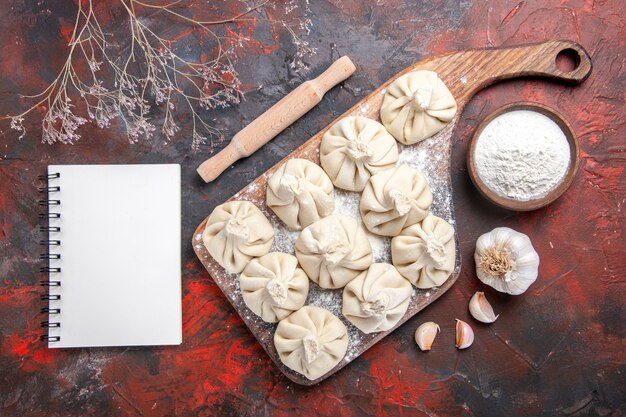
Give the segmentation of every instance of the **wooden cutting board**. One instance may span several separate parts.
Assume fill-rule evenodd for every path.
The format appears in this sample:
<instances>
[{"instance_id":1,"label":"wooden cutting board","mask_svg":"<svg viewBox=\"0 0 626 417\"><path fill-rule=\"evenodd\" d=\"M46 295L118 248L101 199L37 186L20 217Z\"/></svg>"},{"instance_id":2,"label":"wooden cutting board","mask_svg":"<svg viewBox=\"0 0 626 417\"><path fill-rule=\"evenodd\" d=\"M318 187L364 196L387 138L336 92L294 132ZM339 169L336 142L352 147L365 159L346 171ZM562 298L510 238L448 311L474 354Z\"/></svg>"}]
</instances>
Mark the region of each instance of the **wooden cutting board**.
<instances>
[{"instance_id":1,"label":"wooden cutting board","mask_svg":"<svg viewBox=\"0 0 626 417\"><path fill-rule=\"evenodd\" d=\"M455 222L450 173L450 154L454 129L466 104L477 91L498 81L525 76L542 77L574 84L582 82L590 73L592 65L589 55L580 45L569 41L549 41L544 43L507 48L467 50L425 59L407 68L386 82L306 142L235 195L229 200L248 200L257 205L271 221L278 233L271 251L291 252L296 235L288 231L265 204L265 197L267 180L280 165L291 158L305 158L319 164L319 144L322 136L333 124L343 117L359 115L379 120L379 111L387 86L403 74L416 70L431 70L436 72L452 93L458 104L457 114L449 125L433 137L411 146L400 146L401 159L423 171L433 191L434 201L430 211L456 226ZM385 332L366 335L350 324L341 314L341 290L322 290L312 282L306 304L318 305L329 309L347 324L350 340L347 354L339 364L322 377L312 381L283 365L272 342L276 324L265 323L247 308L243 302L236 274L229 274L211 257L202 243L202 235L207 218L197 228L192 239L194 249L198 257L264 349L285 375L297 384L310 385L318 383L342 368L392 331L445 293L458 279L461 263L458 248L458 234L455 238L457 243L456 265L452 275L440 288L429 290L419 290L415 289L407 312L395 328ZM575 68L567 73L560 70L556 66L557 56L567 55L575 64ZM383 239L377 243L382 250L375 261L389 261L388 242ZM358 194L339 191L335 193L338 201L358 201Z\"/></svg>"}]
</instances>

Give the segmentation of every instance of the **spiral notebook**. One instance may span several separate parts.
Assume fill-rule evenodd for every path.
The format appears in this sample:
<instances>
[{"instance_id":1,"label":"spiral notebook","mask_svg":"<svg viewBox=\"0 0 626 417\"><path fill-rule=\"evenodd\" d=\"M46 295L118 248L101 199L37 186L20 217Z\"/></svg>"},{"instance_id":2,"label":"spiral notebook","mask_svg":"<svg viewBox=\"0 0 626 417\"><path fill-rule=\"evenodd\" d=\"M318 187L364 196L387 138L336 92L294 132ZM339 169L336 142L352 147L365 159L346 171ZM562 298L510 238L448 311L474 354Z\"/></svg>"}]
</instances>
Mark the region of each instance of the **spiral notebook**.
<instances>
[{"instance_id":1,"label":"spiral notebook","mask_svg":"<svg viewBox=\"0 0 626 417\"><path fill-rule=\"evenodd\" d=\"M181 284L181 214L180 165L52 165L41 179L47 182L41 191L48 197L39 202L46 211L39 216L48 224L41 228L46 235L40 243L45 249L40 257L46 264L41 271L49 274L48 279L41 282L49 291L41 297L49 304L41 309L48 317L41 325L48 331L40 337L52 348L153 345L173 345L182 343Z\"/></svg>"}]
</instances>

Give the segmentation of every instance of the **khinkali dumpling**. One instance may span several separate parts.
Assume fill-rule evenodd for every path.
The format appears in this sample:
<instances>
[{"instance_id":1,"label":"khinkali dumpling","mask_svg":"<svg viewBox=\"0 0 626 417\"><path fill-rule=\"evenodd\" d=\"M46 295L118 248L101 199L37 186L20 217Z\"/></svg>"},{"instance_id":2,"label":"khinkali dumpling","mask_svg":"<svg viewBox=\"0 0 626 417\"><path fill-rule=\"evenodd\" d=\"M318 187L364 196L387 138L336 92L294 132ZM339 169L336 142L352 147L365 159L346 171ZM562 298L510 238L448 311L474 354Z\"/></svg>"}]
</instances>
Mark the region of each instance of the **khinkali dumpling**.
<instances>
[{"instance_id":1,"label":"khinkali dumpling","mask_svg":"<svg viewBox=\"0 0 626 417\"><path fill-rule=\"evenodd\" d=\"M455 267L455 245L454 228L444 220L433 215L429 215L420 223L408 227L398 236L393 238L391 243L392 261L397 270L414 285L419 288L426 289L442 285L449 277Z\"/></svg>"},{"instance_id":2,"label":"khinkali dumpling","mask_svg":"<svg viewBox=\"0 0 626 417\"><path fill-rule=\"evenodd\" d=\"M283 319L304 305L307 297L309 286L309 280L304 271L298 267L298 261L294 256L285 253L271 252L261 257L253 259L245 268L239 277L239 281L243 299L246 305L266 322L276 322Z\"/></svg>"},{"instance_id":3,"label":"khinkali dumpling","mask_svg":"<svg viewBox=\"0 0 626 417\"><path fill-rule=\"evenodd\" d=\"M360 205L360 211L363 222L367 229L376 234L386 236L397 236L403 228L418 222L427 216L433 198L430 188L425 178L420 171L403 164L393 169L381 172L371 177L361 196Z\"/></svg>"},{"instance_id":4,"label":"khinkali dumpling","mask_svg":"<svg viewBox=\"0 0 626 417\"><path fill-rule=\"evenodd\" d=\"M219 264L229 272L234 273L240 273L253 257L259 257L268 253L272 244L274 236L274 230L270 223L260 210L253 204L247 201L229 201L215 208L208 219L202 236L204 244L211 255Z\"/></svg>"},{"instance_id":5,"label":"khinkali dumpling","mask_svg":"<svg viewBox=\"0 0 626 417\"><path fill-rule=\"evenodd\" d=\"M328 176L320 166L306 159L292 159L281 165L268 181L266 197L267 206L274 211L279 218L290 228L299 230L322 218L331 214L334 208L333 185Z\"/></svg>"},{"instance_id":6,"label":"khinkali dumpling","mask_svg":"<svg viewBox=\"0 0 626 417\"><path fill-rule=\"evenodd\" d=\"M452 120L456 113L457 105L453 96L441 79L433 71L419 70L405 74L394 81L387 90L384 96L380 112L381 120L386 129L399 141L404 144L410 145L432 136L441 130Z\"/></svg>"},{"instance_id":7,"label":"khinkali dumpling","mask_svg":"<svg viewBox=\"0 0 626 417\"><path fill-rule=\"evenodd\" d=\"M411 283L400 275L394 266L384 263L374 263L369 268L347 284L343 291L343 303L342 312L349 321L365 333L370 333L390 330L394 327L407 311L413 289Z\"/></svg>"},{"instance_id":8,"label":"khinkali dumpling","mask_svg":"<svg viewBox=\"0 0 626 417\"><path fill-rule=\"evenodd\" d=\"M335 185L340 188L352 191L362 191L369 177L376 172L393 167L398 159L398 151L396 142L380 123L364 117L357 116L344 118L334 125L323 135L320 146L320 163Z\"/></svg>"},{"instance_id":9,"label":"khinkali dumpling","mask_svg":"<svg viewBox=\"0 0 626 417\"><path fill-rule=\"evenodd\" d=\"M310 278L321 287L327 289L333 289L343 287L361 272L369 267L373 258L371 246L364 229L358 224L356 219L342 215L332 215L316 222L307 227L301 232L296 241L296 254L301 266Z\"/></svg>"},{"instance_id":10,"label":"khinkali dumpling","mask_svg":"<svg viewBox=\"0 0 626 417\"><path fill-rule=\"evenodd\" d=\"M328 310L322 308L310 306L305 306L279 322L274 337L275 346L281 360L286 366L312 380L319 378L328 372L342 360L347 350L348 342L348 336L346 326Z\"/></svg>"}]
</instances>

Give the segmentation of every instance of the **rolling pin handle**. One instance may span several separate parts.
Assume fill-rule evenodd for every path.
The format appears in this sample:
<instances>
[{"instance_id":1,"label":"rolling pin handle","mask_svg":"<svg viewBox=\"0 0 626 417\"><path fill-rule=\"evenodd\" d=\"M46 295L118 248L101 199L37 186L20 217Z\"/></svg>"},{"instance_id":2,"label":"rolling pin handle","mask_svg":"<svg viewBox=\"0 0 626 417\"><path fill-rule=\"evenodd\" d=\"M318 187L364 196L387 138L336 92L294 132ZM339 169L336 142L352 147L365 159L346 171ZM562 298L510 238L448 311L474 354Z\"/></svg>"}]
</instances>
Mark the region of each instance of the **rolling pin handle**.
<instances>
[{"instance_id":1,"label":"rolling pin handle","mask_svg":"<svg viewBox=\"0 0 626 417\"><path fill-rule=\"evenodd\" d=\"M356 68L348 56L343 56L337 60L326 70L315 79L314 79L312 83L316 88L316 90L320 89L320 100L326 92L336 85L345 80L356 70Z\"/></svg>"},{"instance_id":2,"label":"rolling pin handle","mask_svg":"<svg viewBox=\"0 0 626 417\"><path fill-rule=\"evenodd\" d=\"M211 158L205 161L197 168L197 172L206 183L210 182L217 178L220 174L233 164L239 159L246 156L239 147L236 141L231 141L227 146Z\"/></svg>"}]
</instances>

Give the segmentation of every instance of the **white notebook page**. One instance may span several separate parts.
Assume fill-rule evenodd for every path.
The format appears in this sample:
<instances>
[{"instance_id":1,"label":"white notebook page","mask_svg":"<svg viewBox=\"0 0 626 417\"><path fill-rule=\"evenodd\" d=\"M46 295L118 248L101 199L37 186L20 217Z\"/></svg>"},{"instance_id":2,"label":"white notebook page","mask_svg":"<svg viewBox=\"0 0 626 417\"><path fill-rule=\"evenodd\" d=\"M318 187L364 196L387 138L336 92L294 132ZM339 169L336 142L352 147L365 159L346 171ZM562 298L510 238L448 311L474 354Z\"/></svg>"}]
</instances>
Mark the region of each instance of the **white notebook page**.
<instances>
[{"instance_id":1,"label":"white notebook page","mask_svg":"<svg viewBox=\"0 0 626 417\"><path fill-rule=\"evenodd\" d=\"M48 174L60 173L60 178L49 179L49 187L60 186L60 192L50 192L49 199L60 199L60 206L50 206L50 212L60 212L61 218L49 220L49 226L61 226L61 232L49 232L49 239L61 240L61 246L49 246L50 253L61 253L61 260L50 260L50 267L61 267L61 273L51 273L50 279L62 282L60 287L50 286L50 294L60 294L62 299L49 301L49 308L60 308L60 314L49 314L49 321L61 323L59 328L49 328L49 336L59 336L61 340L47 342L50 348L66 347L157 345L181 344L182 339L181 284L181 215L180 166L176 164L163 165L52 165L48 167Z\"/></svg>"}]
</instances>

